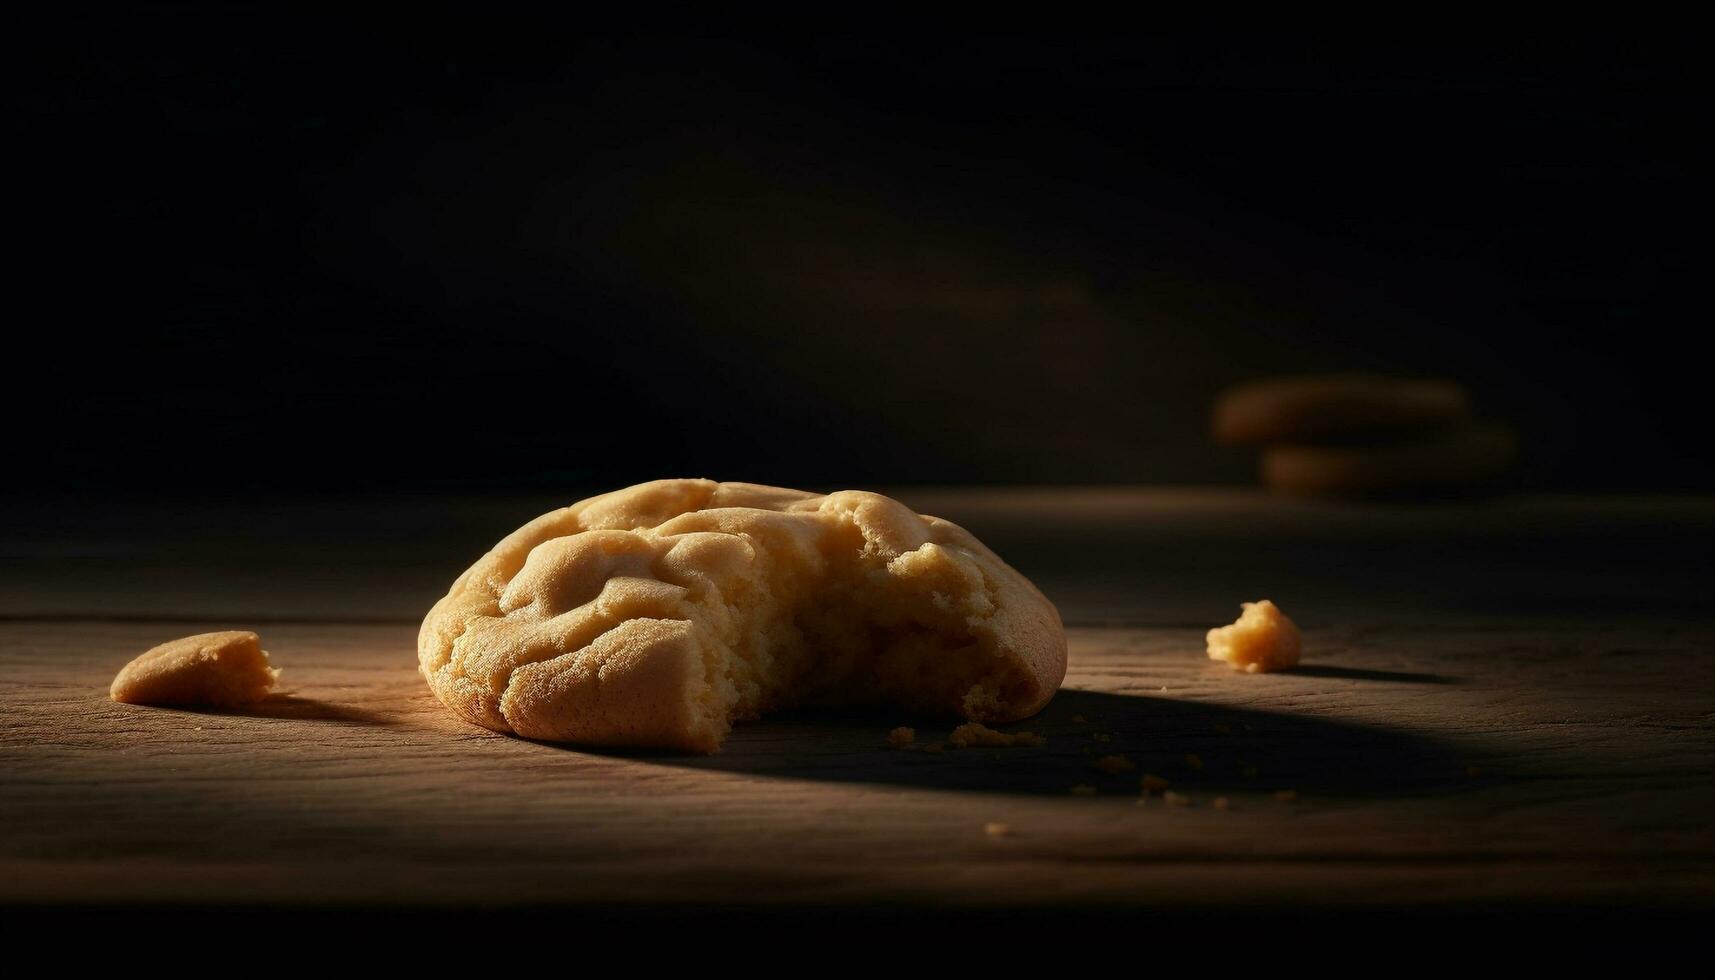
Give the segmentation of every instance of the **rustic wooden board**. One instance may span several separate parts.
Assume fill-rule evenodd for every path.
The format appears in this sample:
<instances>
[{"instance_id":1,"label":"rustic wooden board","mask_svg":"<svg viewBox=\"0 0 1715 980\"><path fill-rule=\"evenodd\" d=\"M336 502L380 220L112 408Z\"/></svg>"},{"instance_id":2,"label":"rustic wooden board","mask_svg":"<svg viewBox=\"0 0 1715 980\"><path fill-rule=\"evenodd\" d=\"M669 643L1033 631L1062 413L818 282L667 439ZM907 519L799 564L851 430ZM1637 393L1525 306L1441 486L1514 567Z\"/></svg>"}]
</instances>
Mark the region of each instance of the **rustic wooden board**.
<instances>
[{"instance_id":1,"label":"rustic wooden board","mask_svg":"<svg viewBox=\"0 0 1715 980\"><path fill-rule=\"evenodd\" d=\"M290 693L248 713L210 714L112 704L104 694L113 672L133 654L171 636L246 623L19 621L0 624L0 902L10 905L247 904L283 905L622 904L739 908L919 905L964 909L1354 906L1456 907L1473 903L1639 904L1692 910L1715 904L1715 659L1708 627L1668 624L1464 625L1424 621L1330 623L1309 631L1310 666L1286 675L1240 676L1202 658L1200 632L1187 628L1075 628L1068 685L1042 717L1017 727L1046 734L1042 748L903 753L882 747L886 729L909 720L884 714L789 717L741 726L722 753L710 758L591 752L521 741L469 727L440 710L414 670L414 624L279 623L262 629ZM1191 806L1139 799L1137 774L1102 774L1091 761L1114 752L1172 780ZM945 737L946 722L915 721L924 738Z\"/></svg>"}]
</instances>

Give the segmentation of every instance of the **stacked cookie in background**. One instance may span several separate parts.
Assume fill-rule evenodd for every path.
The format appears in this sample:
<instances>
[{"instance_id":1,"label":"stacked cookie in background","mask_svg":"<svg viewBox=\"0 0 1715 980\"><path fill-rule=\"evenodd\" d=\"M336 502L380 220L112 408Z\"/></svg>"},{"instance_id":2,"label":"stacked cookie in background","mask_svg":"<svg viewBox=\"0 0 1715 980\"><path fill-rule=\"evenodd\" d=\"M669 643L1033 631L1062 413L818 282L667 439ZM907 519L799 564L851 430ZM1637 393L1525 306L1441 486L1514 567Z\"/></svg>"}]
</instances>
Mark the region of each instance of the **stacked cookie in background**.
<instances>
[{"instance_id":1,"label":"stacked cookie in background","mask_svg":"<svg viewBox=\"0 0 1715 980\"><path fill-rule=\"evenodd\" d=\"M1212 432L1219 443L1262 446L1261 479L1267 488L1287 493L1322 496L1402 496L1458 493L1493 486L1514 462L1517 442L1510 428L1476 419L1467 390L1449 381L1390 378L1372 375L1330 375L1271 379L1243 384L1227 390L1216 400Z\"/></svg>"}]
</instances>

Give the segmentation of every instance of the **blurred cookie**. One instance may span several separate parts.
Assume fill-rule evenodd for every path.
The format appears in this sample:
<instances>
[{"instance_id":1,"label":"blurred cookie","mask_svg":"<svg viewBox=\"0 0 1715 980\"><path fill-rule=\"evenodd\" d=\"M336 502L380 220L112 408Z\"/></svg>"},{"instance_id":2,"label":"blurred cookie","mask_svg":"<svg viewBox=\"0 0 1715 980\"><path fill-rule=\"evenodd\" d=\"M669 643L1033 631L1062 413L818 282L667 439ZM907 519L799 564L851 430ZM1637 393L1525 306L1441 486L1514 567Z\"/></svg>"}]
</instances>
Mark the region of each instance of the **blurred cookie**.
<instances>
[{"instance_id":1,"label":"blurred cookie","mask_svg":"<svg viewBox=\"0 0 1715 980\"><path fill-rule=\"evenodd\" d=\"M1354 445L1312 445L1285 443L1266 447L1261 462L1262 483L1274 490L1307 495L1354 496L1444 492L1490 484L1511 466L1517 449L1513 432L1505 426L1474 423L1426 434L1415 439L1384 444Z\"/></svg>"},{"instance_id":2,"label":"blurred cookie","mask_svg":"<svg viewBox=\"0 0 1715 980\"><path fill-rule=\"evenodd\" d=\"M1426 429L1469 421L1472 409L1465 389L1448 381L1400 379L1360 374L1284 378L1248 383L1228 389L1217 400L1213 415L1213 435L1224 443L1311 442L1341 441L1380 433Z\"/></svg>"}]
</instances>

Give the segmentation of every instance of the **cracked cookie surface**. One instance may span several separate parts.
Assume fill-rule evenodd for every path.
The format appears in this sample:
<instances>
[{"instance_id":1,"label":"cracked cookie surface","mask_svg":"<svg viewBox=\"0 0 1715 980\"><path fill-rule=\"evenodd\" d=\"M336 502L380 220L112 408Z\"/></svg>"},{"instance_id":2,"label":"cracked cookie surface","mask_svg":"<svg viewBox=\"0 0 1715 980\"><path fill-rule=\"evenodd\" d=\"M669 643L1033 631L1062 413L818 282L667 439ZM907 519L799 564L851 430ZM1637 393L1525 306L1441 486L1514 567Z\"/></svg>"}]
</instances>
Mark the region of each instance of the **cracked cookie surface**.
<instances>
[{"instance_id":1,"label":"cracked cookie surface","mask_svg":"<svg viewBox=\"0 0 1715 980\"><path fill-rule=\"evenodd\" d=\"M1065 674L1066 642L1057 610L1032 584L957 525L915 513L886 496L855 490L822 495L780 488L703 480L661 480L601 495L537 518L504 539L464 573L425 618L419 636L419 667L437 697L458 716L489 729L547 741L715 752L735 721L798 705L886 704L917 712L999 723L1033 715L1051 698Z\"/></svg>"}]
</instances>

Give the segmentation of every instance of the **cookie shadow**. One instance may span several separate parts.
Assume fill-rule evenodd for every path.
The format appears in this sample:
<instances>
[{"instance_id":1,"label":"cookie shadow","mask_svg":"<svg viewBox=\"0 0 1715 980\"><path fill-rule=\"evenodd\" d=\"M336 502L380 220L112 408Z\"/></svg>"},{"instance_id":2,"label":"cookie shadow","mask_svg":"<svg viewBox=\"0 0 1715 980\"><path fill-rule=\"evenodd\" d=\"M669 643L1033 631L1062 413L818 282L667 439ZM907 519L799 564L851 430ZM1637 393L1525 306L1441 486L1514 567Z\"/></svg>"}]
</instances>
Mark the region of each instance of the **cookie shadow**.
<instances>
[{"instance_id":1,"label":"cookie shadow","mask_svg":"<svg viewBox=\"0 0 1715 980\"><path fill-rule=\"evenodd\" d=\"M1352 668L1329 665L1301 665L1293 667L1284 673L1295 676L1397 683L1443 685L1458 684L1458 679L1443 675L1428 673Z\"/></svg>"},{"instance_id":2,"label":"cookie shadow","mask_svg":"<svg viewBox=\"0 0 1715 980\"><path fill-rule=\"evenodd\" d=\"M194 714L228 717L243 717L322 722L379 727L387 727L400 724L400 719L393 716L348 705L282 693L274 693L252 704L230 708L178 706L167 708Z\"/></svg>"},{"instance_id":3,"label":"cookie shadow","mask_svg":"<svg viewBox=\"0 0 1715 980\"><path fill-rule=\"evenodd\" d=\"M1139 695L1063 690L1039 716L997 729L1034 732L1047 739L1040 747L958 748L944 744L954 724L945 719L913 719L870 711L793 711L737 726L719 753L705 757L628 752L609 753L661 765L784 778L892 785L959 791L1041 795L1138 795L1142 774L1160 775L1179 793L1216 795L1292 793L1333 797L1386 797L1456 792L1475 788L1482 758L1475 750L1404 731L1292 714ZM916 728L916 741L909 749L887 747L888 730L903 725ZM1121 755L1133 768L1101 759Z\"/></svg>"}]
</instances>

